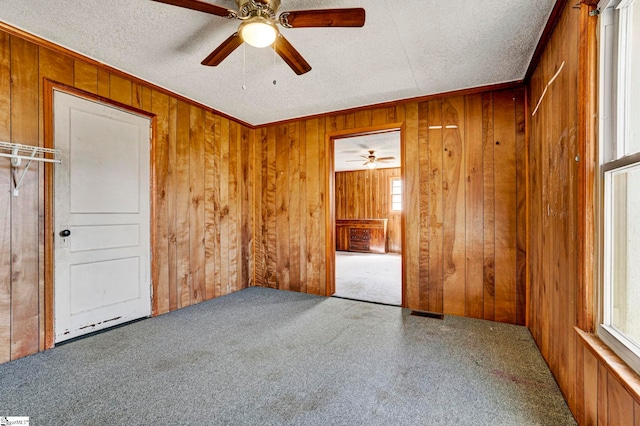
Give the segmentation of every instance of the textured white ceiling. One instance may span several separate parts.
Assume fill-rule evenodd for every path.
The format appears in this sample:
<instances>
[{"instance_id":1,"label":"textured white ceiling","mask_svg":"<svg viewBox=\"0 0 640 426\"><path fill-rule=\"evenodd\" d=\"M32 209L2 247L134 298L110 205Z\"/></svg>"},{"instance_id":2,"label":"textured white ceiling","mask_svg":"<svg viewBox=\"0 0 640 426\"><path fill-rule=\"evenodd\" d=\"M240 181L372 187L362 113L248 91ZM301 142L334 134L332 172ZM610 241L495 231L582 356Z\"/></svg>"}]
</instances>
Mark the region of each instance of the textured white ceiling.
<instances>
[{"instance_id":1,"label":"textured white ceiling","mask_svg":"<svg viewBox=\"0 0 640 426\"><path fill-rule=\"evenodd\" d=\"M366 22L364 28L315 28L281 29L282 33L314 68L308 73L299 77L271 50L241 46L217 67L205 67L199 63L236 29L240 22L147 0L0 0L0 20L187 97L251 124L258 125L287 119L390 101L523 79L555 0L283 0L279 11L328 8L363 7L366 11ZM210 0L220 6L235 9L235 0Z\"/></svg>"}]
</instances>

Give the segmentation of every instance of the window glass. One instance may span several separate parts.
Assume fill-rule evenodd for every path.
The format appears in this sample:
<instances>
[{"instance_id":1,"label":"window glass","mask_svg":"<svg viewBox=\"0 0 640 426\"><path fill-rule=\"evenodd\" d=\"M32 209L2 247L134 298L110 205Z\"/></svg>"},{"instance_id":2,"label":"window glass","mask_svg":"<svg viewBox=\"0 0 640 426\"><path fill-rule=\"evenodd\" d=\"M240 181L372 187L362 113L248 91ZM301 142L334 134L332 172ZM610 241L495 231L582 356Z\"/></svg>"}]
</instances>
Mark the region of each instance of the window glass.
<instances>
[{"instance_id":1,"label":"window glass","mask_svg":"<svg viewBox=\"0 0 640 426\"><path fill-rule=\"evenodd\" d=\"M400 178L391 178L391 211L402 211L402 182Z\"/></svg>"},{"instance_id":2,"label":"window glass","mask_svg":"<svg viewBox=\"0 0 640 426\"><path fill-rule=\"evenodd\" d=\"M611 203L610 226L612 239L611 244L611 300L612 304L611 315L611 326L625 335L636 345L640 348L640 291L640 263L636 260L640 258L640 221L634 219L634 213L640 211L640 164L633 167L612 173L610 190L611 196Z\"/></svg>"}]
</instances>

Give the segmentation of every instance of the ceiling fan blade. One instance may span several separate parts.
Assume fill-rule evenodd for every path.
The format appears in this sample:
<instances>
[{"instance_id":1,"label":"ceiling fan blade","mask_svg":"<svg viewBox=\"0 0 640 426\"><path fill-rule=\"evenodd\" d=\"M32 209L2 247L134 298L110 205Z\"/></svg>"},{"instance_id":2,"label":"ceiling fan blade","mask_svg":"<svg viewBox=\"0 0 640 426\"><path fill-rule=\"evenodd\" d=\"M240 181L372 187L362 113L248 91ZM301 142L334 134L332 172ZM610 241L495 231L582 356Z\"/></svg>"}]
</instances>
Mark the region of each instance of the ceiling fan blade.
<instances>
[{"instance_id":1,"label":"ceiling fan blade","mask_svg":"<svg viewBox=\"0 0 640 426\"><path fill-rule=\"evenodd\" d=\"M311 66L306 61L294 47L287 41L285 37L280 34L277 38L274 44L274 48L278 54L291 68L298 76L311 70Z\"/></svg>"},{"instance_id":2,"label":"ceiling fan blade","mask_svg":"<svg viewBox=\"0 0 640 426\"><path fill-rule=\"evenodd\" d=\"M362 8L350 8L346 9L332 9L306 10L283 12L279 17L281 24L285 27L293 28L312 27L360 27L364 26L365 20L365 10Z\"/></svg>"},{"instance_id":3,"label":"ceiling fan blade","mask_svg":"<svg viewBox=\"0 0 640 426\"><path fill-rule=\"evenodd\" d=\"M359 159L357 160L345 160L345 162L359 162L363 161Z\"/></svg>"},{"instance_id":4,"label":"ceiling fan blade","mask_svg":"<svg viewBox=\"0 0 640 426\"><path fill-rule=\"evenodd\" d=\"M202 65L213 66L217 66L229 55L238 47L244 42L237 32L229 37L221 44L208 56L201 63Z\"/></svg>"},{"instance_id":5,"label":"ceiling fan blade","mask_svg":"<svg viewBox=\"0 0 640 426\"><path fill-rule=\"evenodd\" d=\"M385 157L377 158L376 161L390 161L395 160L395 157L391 156L389 157Z\"/></svg>"},{"instance_id":6,"label":"ceiling fan blade","mask_svg":"<svg viewBox=\"0 0 640 426\"><path fill-rule=\"evenodd\" d=\"M237 16L235 11L200 0L154 0L154 1L167 4L207 13L223 17L234 18Z\"/></svg>"}]
</instances>

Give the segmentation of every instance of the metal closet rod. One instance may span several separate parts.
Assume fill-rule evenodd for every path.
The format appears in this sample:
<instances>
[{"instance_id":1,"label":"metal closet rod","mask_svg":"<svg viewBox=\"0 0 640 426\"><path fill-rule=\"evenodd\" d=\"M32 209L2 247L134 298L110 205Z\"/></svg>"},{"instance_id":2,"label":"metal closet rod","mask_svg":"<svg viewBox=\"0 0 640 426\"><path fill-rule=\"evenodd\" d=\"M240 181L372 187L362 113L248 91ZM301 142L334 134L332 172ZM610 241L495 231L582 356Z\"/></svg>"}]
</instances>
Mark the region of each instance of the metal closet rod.
<instances>
[{"instance_id":1,"label":"metal closet rod","mask_svg":"<svg viewBox=\"0 0 640 426\"><path fill-rule=\"evenodd\" d=\"M11 153L0 152L0 157L5 157L13 159L21 159L55 163L59 163L62 161L58 158L62 151L49 148L5 142L0 141L0 149L9 150ZM40 157L36 156L41 155L52 154L55 158Z\"/></svg>"},{"instance_id":2,"label":"metal closet rod","mask_svg":"<svg viewBox=\"0 0 640 426\"><path fill-rule=\"evenodd\" d=\"M25 145L0 141L0 150L5 150L10 151L10 153L0 152L0 157L11 158L11 164L13 168L15 187L13 191L13 196L18 196L19 192L19 188L27 172L32 161L46 162L51 163L61 163L59 157L61 154L61 150L40 147L38 146ZM21 165L22 159L27 161L20 177L17 181L16 179L15 170ZM46 154L53 155L53 158L47 158Z\"/></svg>"}]
</instances>

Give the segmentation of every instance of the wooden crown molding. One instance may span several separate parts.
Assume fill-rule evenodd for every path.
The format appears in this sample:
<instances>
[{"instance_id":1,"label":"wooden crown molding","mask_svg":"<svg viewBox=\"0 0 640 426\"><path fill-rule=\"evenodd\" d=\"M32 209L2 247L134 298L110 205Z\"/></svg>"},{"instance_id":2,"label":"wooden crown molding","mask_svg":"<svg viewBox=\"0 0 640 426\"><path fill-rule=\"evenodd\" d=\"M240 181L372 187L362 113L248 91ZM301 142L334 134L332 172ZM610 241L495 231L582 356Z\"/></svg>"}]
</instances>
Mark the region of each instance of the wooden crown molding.
<instances>
[{"instance_id":1,"label":"wooden crown molding","mask_svg":"<svg viewBox=\"0 0 640 426\"><path fill-rule=\"evenodd\" d=\"M0 30L7 32L11 35L72 58L100 68L110 73L129 80L137 84L145 86L230 120L253 130L323 117L328 117L336 115L353 113L365 110L395 106L415 102L424 102L435 99L456 96L461 96L485 92L518 88L524 85L525 80L520 80L451 91L409 98L400 99L334 111L297 117L289 119L255 125L246 122L167 89L127 73L104 63L58 45L50 41L0 21ZM558 0L559 3L568 0Z\"/></svg>"}]
</instances>

